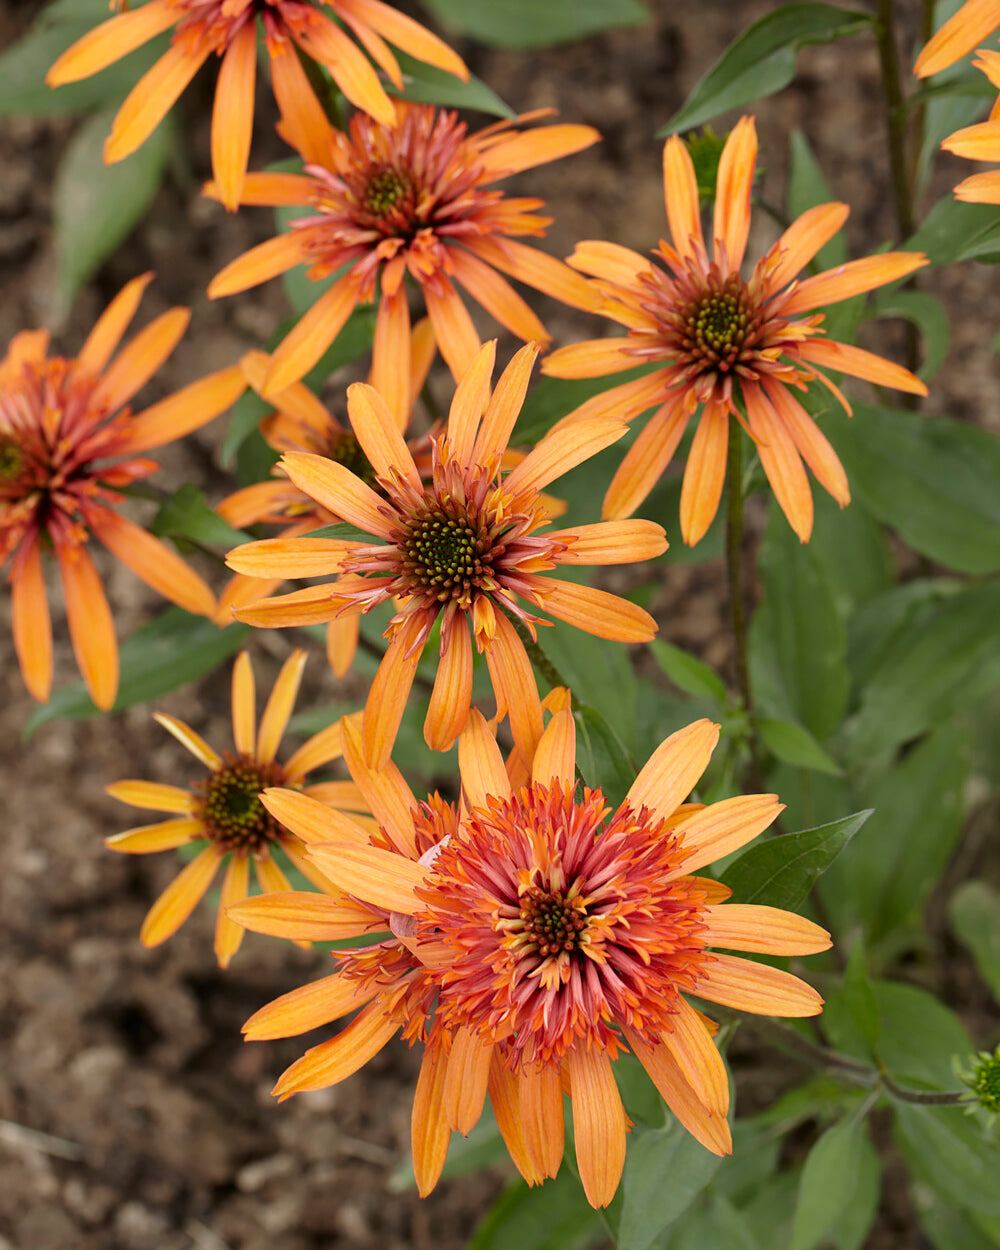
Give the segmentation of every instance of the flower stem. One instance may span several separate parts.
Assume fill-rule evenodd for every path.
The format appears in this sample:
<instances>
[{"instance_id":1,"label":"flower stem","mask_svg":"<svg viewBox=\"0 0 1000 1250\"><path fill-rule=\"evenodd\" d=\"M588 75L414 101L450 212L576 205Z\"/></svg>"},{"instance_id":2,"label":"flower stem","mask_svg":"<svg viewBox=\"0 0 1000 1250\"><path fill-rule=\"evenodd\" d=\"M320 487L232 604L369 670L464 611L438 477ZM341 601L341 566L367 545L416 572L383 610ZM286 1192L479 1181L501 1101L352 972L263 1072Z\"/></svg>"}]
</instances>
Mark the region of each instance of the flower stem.
<instances>
[{"instance_id":1,"label":"flower stem","mask_svg":"<svg viewBox=\"0 0 1000 1250\"><path fill-rule=\"evenodd\" d=\"M932 1092L909 1090L898 1085L883 1068L880 1073L881 1084L896 1099L919 1105L940 1106L966 1105L970 1102L969 1091Z\"/></svg>"},{"instance_id":2,"label":"flower stem","mask_svg":"<svg viewBox=\"0 0 1000 1250\"><path fill-rule=\"evenodd\" d=\"M536 670L551 687L563 687L568 689L570 685L538 643L531 636L524 622L512 614L508 614L508 618L511 622L528 655L529 659Z\"/></svg>"},{"instance_id":3,"label":"flower stem","mask_svg":"<svg viewBox=\"0 0 1000 1250\"><path fill-rule=\"evenodd\" d=\"M730 616L735 652L736 674L741 699L748 717L752 711L752 704L747 657L747 634L742 582L741 558L743 525L742 432L738 422L731 417L729 428L727 480L726 565L730 605Z\"/></svg>"}]
</instances>

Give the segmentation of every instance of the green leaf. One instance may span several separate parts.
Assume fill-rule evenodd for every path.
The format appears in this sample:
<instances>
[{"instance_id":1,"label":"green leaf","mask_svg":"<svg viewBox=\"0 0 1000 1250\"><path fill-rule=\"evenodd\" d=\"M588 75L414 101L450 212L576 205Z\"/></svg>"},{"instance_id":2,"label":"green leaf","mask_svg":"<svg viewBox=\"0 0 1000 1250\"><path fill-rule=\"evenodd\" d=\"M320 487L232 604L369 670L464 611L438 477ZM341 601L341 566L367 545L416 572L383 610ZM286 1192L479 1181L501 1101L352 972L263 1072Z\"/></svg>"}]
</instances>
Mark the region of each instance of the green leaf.
<instances>
[{"instance_id":1,"label":"green leaf","mask_svg":"<svg viewBox=\"0 0 1000 1250\"><path fill-rule=\"evenodd\" d=\"M808 45L829 42L858 34L870 27L872 19L868 15L823 3L794 3L781 6L748 27L729 47L696 86L682 108L658 134L662 136L697 126L723 112L763 98L785 88L794 78L798 50Z\"/></svg>"},{"instance_id":2,"label":"green leaf","mask_svg":"<svg viewBox=\"0 0 1000 1250\"><path fill-rule=\"evenodd\" d=\"M707 699L719 704L726 704L728 700L727 690L722 680L709 665L670 643L660 639L656 639L648 644L652 655L671 682L681 690L697 698Z\"/></svg>"},{"instance_id":3,"label":"green leaf","mask_svg":"<svg viewBox=\"0 0 1000 1250\"><path fill-rule=\"evenodd\" d=\"M738 902L763 904L787 910L797 910L821 874L825 872L870 816L869 809L816 828L771 838L747 850L727 868L720 880L732 889Z\"/></svg>"},{"instance_id":4,"label":"green leaf","mask_svg":"<svg viewBox=\"0 0 1000 1250\"><path fill-rule=\"evenodd\" d=\"M597 395L649 373L658 366L643 366L608 376L586 379L561 379L541 376L528 393L518 418L512 442L519 444L534 444L555 424L586 401Z\"/></svg>"},{"instance_id":5,"label":"green leaf","mask_svg":"<svg viewBox=\"0 0 1000 1250\"><path fill-rule=\"evenodd\" d=\"M955 934L972 953L979 971L1000 1002L1000 893L984 881L969 881L960 886L951 897L948 910L951 927Z\"/></svg>"},{"instance_id":6,"label":"green leaf","mask_svg":"<svg viewBox=\"0 0 1000 1250\"><path fill-rule=\"evenodd\" d=\"M880 318L904 318L914 323L922 336L924 352L924 361L917 375L926 382L930 381L937 372L947 356L950 342L950 328L948 316L939 300L926 293L903 289L889 289L875 294L873 302L873 315Z\"/></svg>"},{"instance_id":7,"label":"green leaf","mask_svg":"<svg viewBox=\"0 0 1000 1250\"><path fill-rule=\"evenodd\" d=\"M667 1129L647 1130L632 1134L626 1159L623 1180L623 1200L617 1238L617 1250L646 1250L664 1230L687 1210L721 1165L721 1159L704 1148L677 1124Z\"/></svg>"},{"instance_id":8,"label":"green leaf","mask_svg":"<svg viewBox=\"0 0 1000 1250\"><path fill-rule=\"evenodd\" d=\"M853 1196L842 1208L835 1218L832 1227L832 1239L837 1250L862 1250L878 1211L881 1187L881 1164L879 1155L866 1132L862 1138L858 1161L858 1176Z\"/></svg>"},{"instance_id":9,"label":"green leaf","mask_svg":"<svg viewBox=\"0 0 1000 1250\"><path fill-rule=\"evenodd\" d=\"M159 508L150 527L153 533L161 537L187 539L203 545L230 548L246 543L250 538L245 532L230 525L210 507L201 491L193 483L185 483L167 500Z\"/></svg>"},{"instance_id":10,"label":"green leaf","mask_svg":"<svg viewBox=\"0 0 1000 1250\"><path fill-rule=\"evenodd\" d=\"M852 680L859 701L872 675L889 662L897 650L905 649L906 639L919 633L943 603L962 589L962 583L954 579L938 578L925 578L888 588L860 607L849 620L848 657Z\"/></svg>"},{"instance_id":11,"label":"green leaf","mask_svg":"<svg viewBox=\"0 0 1000 1250\"><path fill-rule=\"evenodd\" d=\"M587 783L593 787L600 787L612 803L617 804L623 801L637 773L636 767L619 735L598 710L586 705L574 708L574 718L578 732L577 755L579 767Z\"/></svg>"},{"instance_id":12,"label":"green leaf","mask_svg":"<svg viewBox=\"0 0 1000 1250\"><path fill-rule=\"evenodd\" d=\"M118 694L112 711L119 711L137 704L148 703L194 680L217 667L237 650L251 628L237 623L222 630L206 618L193 616L174 606L126 639L120 649L120 680ZM102 714L92 702L81 681L56 691L48 703L37 708L25 726L25 737L30 737L40 726L53 719L83 719Z\"/></svg>"},{"instance_id":13,"label":"green leaf","mask_svg":"<svg viewBox=\"0 0 1000 1250\"><path fill-rule=\"evenodd\" d=\"M773 755L786 763L835 775L841 774L842 770L835 760L818 744L813 736L803 727L790 721L773 718L762 718L754 722L764 744Z\"/></svg>"},{"instance_id":14,"label":"green leaf","mask_svg":"<svg viewBox=\"0 0 1000 1250\"><path fill-rule=\"evenodd\" d=\"M801 1173L793 1227L791 1250L812 1250L831 1230L844 1205L852 1198L858 1184L861 1145L866 1135L865 1121L853 1113L824 1132L809 1151Z\"/></svg>"},{"instance_id":15,"label":"green leaf","mask_svg":"<svg viewBox=\"0 0 1000 1250\"><path fill-rule=\"evenodd\" d=\"M1000 247L1000 223L995 206L957 201L950 190L928 213L917 233L902 245L905 250L926 253L932 265L940 265L991 254Z\"/></svg>"},{"instance_id":16,"label":"green leaf","mask_svg":"<svg viewBox=\"0 0 1000 1250\"><path fill-rule=\"evenodd\" d=\"M761 709L769 715L801 724L821 743L838 728L846 708L849 680L846 664L846 633L838 611L833 585L824 568L809 546L800 543L776 504L772 503L760 558L760 573L765 599L750 623L750 647L751 683Z\"/></svg>"},{"instance_id":17,"label":"green leaf","mask_svg":"<svg viewBox=\"0 0 1000 1250\"><path fill-rule=\"evenodd\" d=\"M935 1250L996 1250L1000 1243L1000 1230L994 1235L980 1225L980 1221L987 1221L990 1217L976 1216L942 1202L939 1197L922 1185L915 1196L921 1227L926 1233Z\"/></svg>"},{"instance_id":18,"label":"green leaf","mask_svg":"<svg viewBox=\"0 0 1000 1250\"><path fill-rule=\"evenodd\" d=\"M160 184L172 140L174 126L169 115L133 155L116 164L104 165L103 146L110 129L114 110L104 110L85 121L68 144L55 175L53 190L53 210L58 296L63 308L68 308L79 289L134 228L145 213Z\"/></svg>"},{"instance_id":19,"label":"green leaf","mask_svg":"<svg viewBox=\"0 0 1000 1250\"><path fill-rule=\"evenodd\" d=\"M337 540L362 543L368 546L375 545L378 540L369 532L347 523L342 522L329 525L311 531L301 536L308 538L338 539Z\"/></svg>"},{"instance_id":20,"label":"green leaf","mask_svg":"<svg viewBox=\"0 0 1000 1250\"><path fill-rule=\"evenodd\" d=\"M857 608L892 587L895 579L893 558L883 530L861 503L855 500L847 508L840 508L825 491L817 490L814 497L815 522L810 548L822 567L833 590L835 603L843 618L848 621Z\"/></svg>"},{"instance_id":21,"label":"green leaf","mask_svg":"<svg viewBox=\"0 0 1000 1250\"><path fill-rule=\"evenodd\" d=\"M834 413L824 427L844 465L853 490L875 518L893 526L911 547L937 562L966 573L983 574L1000 570L1000 493L995 486L1000 477L1000 439L965 422L858 404L853 421Z\"/></svg>"},{"instance_id":22,"label":"green leaf","mask_svg":"<svg viewBox=\"0 0 1000 1250\"><path fill-rule=\"evenodd\" d=\"M918 1178L963 1210L994 1216L1000 1215L1000 1188L997 1184L998 1151L995 1144L984 1141L975 1120L965 1115L961 1108L937 1108L896 1101L894 1105L896 1120L896 1140L900 1150Z\"/></svg>"},{"instance_id":23,"label":"green leaf","mask_svg":"<svg viewBox=\"0 0 1000 1250\"><path fill-rule=\"evenodd\" d=\"M865 1048L866 1058L877 1059L880 1028L879 1010L873 987L868 976L866 953L863 941L859 938L854 942L844 975L842 994L845 1007Z\"/></svg>"},{"instance_id":24,"label":"green leaf","mask_svg":"<svg viewBox=\"0 0 1000 1250\"><path fill-rule=\"evenodd\" d=\"M231 410L228 428L219 455L220 462L223 468L232 469L238 451L242 444L257 430L262 419L275 410L249 387L235 403Z\"/></svg>"},{"instance_id":25,"label":"green leaf","mask_svg":"<svg viewBox=\"0 0 1000 1250\"><path fill-rule=\"evenodd\" d=\"M543 5L534 0L490 0L487 4L471 3L466 0L424 0L425 5L445 25L457 32L491 46L514 49L542 47L579 39L609 28L638 24L648 19L647 9L637 0L544 0Z\"/></svg>"},{"instance_id":26,"label":"green leaf","mask_svg":"<svg viewBox=\"0 0 1000 1250\"><path fill-rule=\"evenodd\" d=\"M969 586L945 599L932 615L921 621L919 628L897 637L894 649L868 677L857 716L847 727L851 757L860 763L892 747L911 740L963 708L974 706L1000 684L1000 649L996 645L996 624L1000 611L1000 579Z\"/></svg>"},{"instance_id":27,"label":"green leaf","mask_svg":"<svg viewBox=\"0 0 1000 1250\"><path fill-rule=\"evenodd\" d=\"M604 1232L600 1214L589 1206L579 1182L566 1167L543 1186L531 1189L521 1180L505 1190L477 1226L468 1244L468 1250L580 1250L600 1240Z\"/></svg>"},{"instance_id":28,"label":"green leaf","mask_svg":"<svg viewBox=\"0 0 1000 1250\"><path fill-rule=\"evenodd\" d=\"M106 0L73 0L72 4L52 4L45 8L29 32L0 55L0 116L19 115L37 117L83 114L121 100L166 48L166 35L157 39L93 76L54 89L45 84L45 75L60 55L91 29L111 16Z\"/></svg>"},{"instance_id":29,"label":"green leaf","mask_svg":"<svg viewBox=\"0 0 1000 1250\"><path fill-rule=\"evenodd\" d=\"M390 85L389 93L416 102L477 111L504 118L515 118L516 112L473 74L467 83L456 76L414 58L396 48L394 54L398 60L403 77L404 89L400 92Z\"/></svg>"}]
</instances>

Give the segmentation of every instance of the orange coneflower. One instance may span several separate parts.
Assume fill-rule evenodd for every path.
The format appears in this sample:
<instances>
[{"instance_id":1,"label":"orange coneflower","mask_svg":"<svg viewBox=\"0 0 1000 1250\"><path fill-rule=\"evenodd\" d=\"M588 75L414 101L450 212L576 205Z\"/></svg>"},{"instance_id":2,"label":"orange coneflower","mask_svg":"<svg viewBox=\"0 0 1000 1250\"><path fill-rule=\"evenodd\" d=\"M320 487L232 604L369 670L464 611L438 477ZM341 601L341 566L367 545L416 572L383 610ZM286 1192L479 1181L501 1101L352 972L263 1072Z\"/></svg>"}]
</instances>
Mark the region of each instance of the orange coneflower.
<instances>
[{"instance_id":1,"label":"orange coneflower","mask_svg":"<svg viewBox=\"0 0 1000 1250\"><path fill-rule=\"evenodd\" d=\"M542 236L551 219L536 214L542 200L506 197L492 184L522 170L580 151L599 139L598 131L584 125L555 125L524 131L506 120L471 134L455 114L423 105L399 103L393 125L355 114L347 132L336 132L309 148L296 144L307 163L303 174L264 173L248 175L241 202L262 205L309 205L312 209L286 233L255 247L224 268L208 286L212 298L240 292L305 262L311 278L319 279L347 267L278 347L265 386L277 393L305 374L327 349L360 301L372 301L380 289L373 361L373 381L401 421L407 392L410 322L404 278L407 273L421 286L438 347L457 381L481 344L456 283L512 333L525 340L548 340L543 324L501 273L571 304L597 311L603 303L582 277L554 258L514 240L516 236ZM520 117L522 123L545 113Z\"/></svg>"},{"instance_id":2,"label":"orange coneflower","mask_svg":"<svg viewBox=\"0 0 1000 1250\"><path fill-rule=\"evenodd\" d=\"M704 536L716 513L724 484L730 416L741 422L756 444L763 468L792 527L803 542L812 534L813 504L803 461L842 507L850 500L846 476L834 451L792 391L819 379L851 410L823 369L926 395L926 386L907 370L859 348L825 339L817 309L896 280L928 262L922 254L895 252L855 261L797 282L796 276L843 224L850 210L839 202L816 206L792 224L744 281L740 273L748 236L757 142L753 118L744 117L728 137L719 165L711 258L703 238L696 176L690 155L679 137L668 138L663 158L666 210L673 246L661 241L651 261L619 245L595 241L581 242L569 263L599 280L595 284L607 298L606 314L628 328L628 336L580 343L557 350L544 362L543 371L558 378L598 377L649 362L659 366L654 372L596 397L577 412L610 412L631 418L653 406L658 406L612 480L604 501L605 517L628 517L646 498L675 452L691 415L703 408L683 479L680 516L683 539L692 546Z\"/></svg>"},{"instance_id":3,"label":"orange coneflower","mask_svg":"<svg viewBox=\"0 0 1000 1250\"><path fill-rule=\"evenodd\" d=\"M775 795L740 796L707 806L683 802L708 765L720 728L705 720L668 737L642 769L621 806L611 813L600 790L576 792L573 714L565 707L553 716L533 757L530 783L514 790L494 738L475 711L459 741L464 803L458 811L438 802L423 805L413 817L412 845L396 846L389 835L377 847L314 822L306 856L359 904L383 908L397 940L406 946L438 991L434 1026L447 1043L423 1065L422 1082L437 1093L414 1111L415 1141L438 1143L419 1157L424 1176L436 1179L447 1148L448 1129L469 1132L490 1092L515 1163L532 1184L557 1172L563 1152L563 1090L572 1099L576 1157L587 1197L595 1207L611 1202L621 1177L627 1125L612 1066L619 1051L632 1050L679 1121L707 1148L720 1155L731 1151L728 1078L707 1019L686 1000L688 995L753 1013L808 1017L822 1009L821 996L791 973L715 950L800 955L827 949L830 935L803 917L770 907L726 903L731 891L696 871L750 842L783 810ZM334 1081L347 1074L350 1030L381 1039L390 1022L385 1002L373 1008L365 1029L356 1024L297 1063L278 1083L282 1094L329 1083L323 1047L336 1054ZM324 1002L332 1019L359 1005L346 998L347 973L329 984L310 987L307 1029L320 1021ZM300 990L269 1009L276 1037L297 1021ZM261 901L257 912L291 917L292 907ZM430 996L424 994L421 1021L425 1025Z\"/></svg>"},{"instance_id":4,"label":"orange coneflower","mask_svg":"<svg viewBox=\"0 0 1000 1250\"><path fill-rule=\"evenodd\" d=\"M223 861L228 859L213 946L220 966L226 967L242 942L243 928L226 915L226 908L247 897L252 859L261 891L290 891L290 884L271 852L276 845L320 889L331 890L330 883L304 858L301 843L260 802L261 793L271 785L301 789L317 807L331 810L331 820L338 820L337 807L356 812L366 810L364 799L350 782L330 782L304 786L306 774L342 756L342 729L340 723L316 733L282 765L275 758L299 688L306 655L298 650L284 663L257 728L255 721L255 683L249 655L241 652L234 666L232 682L232 718L235 753L217 752L190 727L172 716L158 713L153 716L210 771L189 789L139 780L123 780L107 787L109 795L139 808L175 814L172 819L128 830L105 840L114 851L144 855L196 843L206 843L154 903L141 928L140 939L147 948L161 944L178 930L207 891Z\"/></svg>"},{"instance_id":5,"label":"orange coneflower","mask_svg":"<svg viewBox=\"0 0 1000 1250\"><path fill-rule=\"evenodd\" d=\"M32 697L47 702L52 682L51 626L43 573L43 552L54 553L61 577L72 644L82 674L95 705L105 710L113 704L118 688L118 650L111 613L87 544L92 535L159 593L189 611L210 616L216 604L210 588L170 548L116 511L124 488L157 470L157 463L140 455L204 425L231 405L245 388L241 373L235 366L209 375L135 415L128 403L167 359L186 329L190 311L175 307L153 320L111 361L152 276L148 274L128 282L97 321L77 358L48 357L48 331L25 331L14 337L0 366L0 564L11 557L14 639L22 674Z\"/></svg>"},{"instance_id":6,"label":"orange coneflower","mask_svg":"<svg viewBox=\"0 0 1000 1250\"><path fill-rule=\"evenodd\" d=\"M470 705L473 671L472 637L486 659L498 704L510 716L513 735L523 758L531 758L541 730L541 712L531 664L510 615L533 631L537 619L521 601L600 637L625 642L647 641L657 630L654 620L636 605L601 590L543 575L560 565L613 564L656 558L667 546L661 526L645 521L615 521L540 534L551 515L539 493L544 486L619 438L625 425L605 415L552 429L512 472L501 474L501 462L525 393L537 346L522 347L489 394L496 343L483 345L456 391L444 435L432 439L432 481L425 485L386 402L373 387L358 383L348 389L348 414L358 442L375 472L379 494L344 466L315 455L287 454L281 462L294 483L330 511L379 540L376 544L308 538L249 544L228 554L228 564L238 571L264 577L342 574L335 583L307 588L238 610L239 618L264 627L316 623L340 614L359 614L394 599L398 609L385 634L391 641L370 689L364 720L365 754L375 767L388 760L421 654L435 623L440 621L440 661L423 733L432 748L446 750L461 730Z\"/></svg>"},{"instance_id":7,"label":"orange coneflower","mask_svg":"<svg viewBox=\"0 0 1000 1250\"><path fill-rule=\"evenodd\" d=\"M221 59L211 127L212 166L222 202L233 211L240 203L252 137L259 18L270 63L272 83L286 139L321 153L333 131L299 58L299 52L326 68L349 101L389 125L396 113L371 63L340 26L346 26L399 90L403 85L400 69L385 40L422 60L467 80L465 64L446 44L410 18L380 0L323 0L323 7L304 0L152 0L138 8L122 12L96 27L60 56L46 76L51 87L88 77L173 27L171 47L138 82L119 109L103 151L109 164L128 156L147 139L212 52ZM326 15L327 7L340 22Z\"/></svg>"}]
</instances>

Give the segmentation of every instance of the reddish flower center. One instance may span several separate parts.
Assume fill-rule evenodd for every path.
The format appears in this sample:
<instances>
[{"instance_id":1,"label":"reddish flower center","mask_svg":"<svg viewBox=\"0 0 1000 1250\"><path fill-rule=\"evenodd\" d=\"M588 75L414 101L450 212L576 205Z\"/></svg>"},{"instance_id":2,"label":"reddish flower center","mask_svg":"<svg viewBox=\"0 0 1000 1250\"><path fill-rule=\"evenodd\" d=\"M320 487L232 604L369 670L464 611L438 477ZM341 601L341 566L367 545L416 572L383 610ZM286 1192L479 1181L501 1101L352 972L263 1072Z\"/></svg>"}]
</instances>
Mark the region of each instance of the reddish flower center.
<instances>
[{"instance_id":1,"label":"reddish flower center","mask_svg":"<svg viewBox=\"0 0 1000 1250\"><path fill-rule=\"evenodd\" d=\"M522 937L525 944L533 946L542 957L549 957L576 950L582 945L582 933L587 924L586 911L580 898L570 898L565 890L547 891L533 885L522 896L519 918L503 923L508 935Z\"/></svg>"},{"instance_id":2,"label":"reddish flower center","mask_svg":"<svg viewBox=\"0 0 1000 1250\"><path fill-rule=\"evenodd\" d=\"M284 784L284 770L275 762L259 763L249 756L232 757L227 755L223 766L194 787L203 791L199 814L205 826L207 837L227 850L259 852L281 835L282 827L260 802L260 794L266 787Z\"/></svg>"}]
</instances>

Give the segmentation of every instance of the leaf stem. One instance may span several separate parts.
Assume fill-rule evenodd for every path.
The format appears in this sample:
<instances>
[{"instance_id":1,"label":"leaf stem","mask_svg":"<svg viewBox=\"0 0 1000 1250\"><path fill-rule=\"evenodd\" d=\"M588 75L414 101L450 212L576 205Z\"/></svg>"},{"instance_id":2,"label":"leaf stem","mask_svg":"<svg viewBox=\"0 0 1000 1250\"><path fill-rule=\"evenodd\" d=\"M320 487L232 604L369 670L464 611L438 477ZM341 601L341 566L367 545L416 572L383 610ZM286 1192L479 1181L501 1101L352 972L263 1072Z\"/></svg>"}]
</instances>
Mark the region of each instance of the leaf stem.
<instances>
[{"instance_id":1,"label":"leaf stem","mask_svg":"<svg viewBox=\"0 0 1000 1250\"><path fill-rule=\"evenodd\" d=\"M898 1085L883 1067L879 1073L881 1084L896 1099L914 1104L933 1106L950 1106L968 1104L970 1100L968 1090L960 1091L935 1092L910 1090Z\"/></svg>"}]
</instances>

